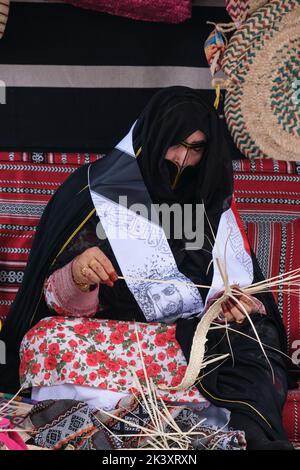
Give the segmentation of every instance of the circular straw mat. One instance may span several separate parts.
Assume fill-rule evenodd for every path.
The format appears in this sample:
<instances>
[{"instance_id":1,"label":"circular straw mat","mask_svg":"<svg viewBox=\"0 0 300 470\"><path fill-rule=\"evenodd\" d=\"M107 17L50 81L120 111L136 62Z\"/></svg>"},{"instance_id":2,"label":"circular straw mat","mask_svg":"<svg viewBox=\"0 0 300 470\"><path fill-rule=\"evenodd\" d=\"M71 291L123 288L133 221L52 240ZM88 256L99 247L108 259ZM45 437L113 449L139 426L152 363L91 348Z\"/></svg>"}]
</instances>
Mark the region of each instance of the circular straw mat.
<instances>
[{"instance_id":1,"label":"circular straw mat","mask_svg":"<svg viewBox=\"0 0 300 470\"><path fill-rule=\"evenodd\" d=\"M227 77L227 90L225 100L225 116L229 129L238 148L247 158L273 158L278 160L295 161L300 161L300 0L274 0L267 3L252 14L233 35L225 52L222 63L222 68Z\"/></svg>"}]
</instances>

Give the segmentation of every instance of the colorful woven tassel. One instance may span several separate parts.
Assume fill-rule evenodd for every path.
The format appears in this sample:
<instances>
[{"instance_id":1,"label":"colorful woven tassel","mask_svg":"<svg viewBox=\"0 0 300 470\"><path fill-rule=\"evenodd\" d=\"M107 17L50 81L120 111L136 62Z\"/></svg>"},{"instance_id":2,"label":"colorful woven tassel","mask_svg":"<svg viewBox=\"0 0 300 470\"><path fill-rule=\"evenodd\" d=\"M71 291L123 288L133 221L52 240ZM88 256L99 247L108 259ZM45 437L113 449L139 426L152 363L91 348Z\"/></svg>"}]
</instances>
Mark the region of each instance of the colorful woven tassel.
<instances>
[{"instance_id":1,"label":"colorful woven tassel","mask_svg":"<svg viewBox=\"0 0 300 470\"><path fill-rule=\"evenodd\" d=\"M225 41L222 33L214 29L209 36L205 42L204 49L207 61L210 67L211 74L212 76L221 69L221 61L223 54L225 50Z\"/></svg>"}]
</instances>

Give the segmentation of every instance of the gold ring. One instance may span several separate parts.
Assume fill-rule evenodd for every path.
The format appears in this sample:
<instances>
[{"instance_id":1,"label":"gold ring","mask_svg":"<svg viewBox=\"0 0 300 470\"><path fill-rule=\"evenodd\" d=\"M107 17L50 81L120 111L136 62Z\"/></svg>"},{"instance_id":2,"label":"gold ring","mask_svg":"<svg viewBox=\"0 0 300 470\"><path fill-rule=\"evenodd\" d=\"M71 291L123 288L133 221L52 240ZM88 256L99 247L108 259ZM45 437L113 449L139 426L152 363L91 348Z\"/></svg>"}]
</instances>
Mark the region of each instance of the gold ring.
<instances>
[{"instance_id":1,"label":"gold ring","mask_svg":"<svg viewBox=\"0 0 300 470\"><path fill-rule=\"evenodd\" d=\"M85 277L86 277L87 271L88 268L86 267L82 267L80 270L81 274Z\"/></svg>"},{"instance_id":2,"label":"gold ring","mask_svg":"<svg viewBox=\"0 0 300 470\"><path fill-rule=\"evenodd\" d=\"M87 265L92 269L93 269L92 264L92 262L95 260L93 260Z\"/></svg>"}]
</instances>

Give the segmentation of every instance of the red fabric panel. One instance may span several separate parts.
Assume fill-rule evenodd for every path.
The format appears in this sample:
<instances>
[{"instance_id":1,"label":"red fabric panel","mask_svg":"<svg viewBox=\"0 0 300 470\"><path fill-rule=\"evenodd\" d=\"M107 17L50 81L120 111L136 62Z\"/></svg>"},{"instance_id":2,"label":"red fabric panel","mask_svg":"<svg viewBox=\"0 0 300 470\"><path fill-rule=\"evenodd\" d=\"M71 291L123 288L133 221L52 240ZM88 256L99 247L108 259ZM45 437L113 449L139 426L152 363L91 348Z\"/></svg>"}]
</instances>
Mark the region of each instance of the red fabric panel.
<instances>
[{"instance_id":1,"label":"red fabric panel","mask_svg":"<svg viewBox=\"0 0 300 470\"><path fill-rule=\"evenodd\" d=\"M293 442L298 448L300 445L300 381L298 390L293 390L288 393L288 397L283 410L283 421L284 427L288 435L289 440Z\"/></svg>"},{"instance_id":2,"label":"red fabric panel","mask_svg":"<svg viewBox=\"0 0 300 470\"><path fill-rule=\"evenodd\" d=\"M234 174L236 203L240 214L246 221L245 226L250 243L266 276L270 277L300 267L300 250L299 246L300 228L300 213L299 196L300 180L299 171L300 165L294 162L279 162L269 159L256 161L242 160L233 163L236 170ZM282 288L274 294L283 317L287 331L290 355L294 354L296 360L300 360L300 353L296 353L300 347L300 296L299 289L295 296L290 292L283 292ZM300 389L290 391L283 412L283 422L289 438L296 446L300 447Z\"/></svg>"},{"instance_id":3,"label":"red fabric panel","mask_svg":"<svg viewBox=\"0 0 300 470\"><path fill-rule=\"evenodd\" d=\"M289 223L284 227L279 223L273 223L269 224L269 231L263 230L261 224L251 223L248 224L248 236L251 244L256 254L259 250L265 255L267 268L267 276L272 277L276 276L280 273L287 272L300 267L299 245L300 233L300 218L293 222ZM297 346L296 341L299 341L300 347L300 302L299 289L295 293L295 287L280 286L277 292L273 292L275 298L283 315L283 319L287 330L289 349L291 355ZM262 250L262 246L266 241L261 237L268 237L267 243L269 250ZM289 256L284 256L285 252Z\"/></svg>"},{"instance_id":4,"label":"red fabric panel","mask_svg":"<svg viewBox=\"0 0 300 470\"><path fill-rule=\"evenodd\" d=\"M254 160L244 159L233 161L234 170L239 171L251 173L259 173L282 174L300 174L300 162L289 162L270 159L256 159Z\"/></svg>"}]
</instances>

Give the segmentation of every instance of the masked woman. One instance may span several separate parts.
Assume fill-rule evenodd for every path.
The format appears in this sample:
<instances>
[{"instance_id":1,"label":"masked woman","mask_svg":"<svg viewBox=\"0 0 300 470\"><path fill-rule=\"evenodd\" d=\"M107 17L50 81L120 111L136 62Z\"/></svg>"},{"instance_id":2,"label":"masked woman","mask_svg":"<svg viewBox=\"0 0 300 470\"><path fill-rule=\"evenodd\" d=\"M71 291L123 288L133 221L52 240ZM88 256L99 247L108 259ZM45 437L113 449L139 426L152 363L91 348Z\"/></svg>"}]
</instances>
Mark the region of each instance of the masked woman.
<instances>
[{"instance_id":1,"label":"masked woman","mask_svg":"<svg viewBox=\"0 0 300 470\"><path fill-rule=\"evenodd\" d=\"M263 279L256 259L249 246L234 206L232 168L220 121L214 109L203 101L198 92L185 87L171 87L158 92L150 101L126 137L107 155L93 164L82 166L69 177L48 203L37 230L23 282L1 334L7 345L7 366L2 366L1 389L12 391L18 388L19 347L21 357L20 376L23 389L32 387L34 399L78 397L108 410L117 405L119 399L136 392L130 368L134 369L143 384L145 370L141 361L143 355L147 375L153 379L159 396L170 402L196 406L197 412L209 408L228 414L231 429L245 431L248 449L291 448L282 425L281 414L287 391L286 353L286 338L283 324L272 294L266 293L250 297L240 296L239 300L250 315L268 356L267 362L253 332L251 324L238 304L231 301L223 303L218 325L224 325L224 318L230 322L230 333L226 334L224 329L211 329L208 334L206 357L230 353L224 361L208 365L193 386L183 391L159 389L161 383L173 388L182 380L190 354L194 334L201 317L216 295L224 289L214 254L215 244L224 253L224 238L229 240L226 260L230 284L248 285ZM183 222L173 221L167 238L161 219L150 220L149 214L153 204L176 205L177 209L189 209L190 232L197 233L199 226L197 206L204 203L206 215L204 219L204 242L192 245L185 231L179 238L176 232ZM131 207L138 203L150 211L142 214ZM240 433L235 433L237 448L245 445ZM234 448L232 441L225 439L224 448ZM217 426L222 422L216 417ZM126 203L119 200L125 196Z\"/></svg>"}]
</instances>

